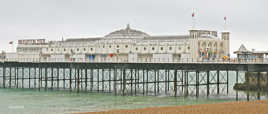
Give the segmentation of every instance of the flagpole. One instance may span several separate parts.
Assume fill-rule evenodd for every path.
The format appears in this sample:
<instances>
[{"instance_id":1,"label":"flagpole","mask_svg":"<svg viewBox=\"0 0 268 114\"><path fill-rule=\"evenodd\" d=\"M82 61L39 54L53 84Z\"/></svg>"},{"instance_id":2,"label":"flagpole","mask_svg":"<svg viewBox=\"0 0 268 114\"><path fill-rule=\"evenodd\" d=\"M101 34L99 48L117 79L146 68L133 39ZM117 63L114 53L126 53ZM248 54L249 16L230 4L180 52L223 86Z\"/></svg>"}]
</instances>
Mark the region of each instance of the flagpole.
<instances>
[{"instance_id":1,"label":"flagpole","mask_svg":"<svg viewBox=\"0 0 268 114\"><path fill-rule=\"evenodd\" d=\"M192 16L192 28L194 31L196 23L195 14L195 9L193 9Z\"/></svg>"},{"instance_id":2,"label":"flagpole","mask_svg":"<svg viewBox=\"0 0 268 114\"><path fill-rule=\"evenodd\" d=\"M224 20L224 30L227 31L227 17L225 15Z\"/></svg>"}]
</instances>

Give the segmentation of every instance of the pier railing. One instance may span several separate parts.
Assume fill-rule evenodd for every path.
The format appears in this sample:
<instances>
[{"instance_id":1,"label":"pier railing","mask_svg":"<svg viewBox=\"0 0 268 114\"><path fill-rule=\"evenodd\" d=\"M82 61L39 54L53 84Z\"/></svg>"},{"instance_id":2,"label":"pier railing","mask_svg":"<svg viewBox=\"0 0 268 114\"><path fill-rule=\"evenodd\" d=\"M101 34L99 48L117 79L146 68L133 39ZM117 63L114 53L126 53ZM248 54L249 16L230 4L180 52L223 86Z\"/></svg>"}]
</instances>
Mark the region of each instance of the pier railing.
<instances>
[{"instance_id":1,"label":"pier railing","mask_svg":"<svg viewBox=\"0 0 268 114\"><path fill-rule=\"evenodd\" d=\"M66 59L52 58L48 59L30 58L13 58L11 59L1 59L0 61L3 62L77 62L82 63L80 62L87 63L205 63L216 63L235 64L268 64L268 58L262 59L250 59L252 60L246 59L240 59L234 58L226 60L222 59L206 60L198 60L189 58L181 59L141 59L93 59L95 60L87 59Z\"/></svg>"}]
</instances>

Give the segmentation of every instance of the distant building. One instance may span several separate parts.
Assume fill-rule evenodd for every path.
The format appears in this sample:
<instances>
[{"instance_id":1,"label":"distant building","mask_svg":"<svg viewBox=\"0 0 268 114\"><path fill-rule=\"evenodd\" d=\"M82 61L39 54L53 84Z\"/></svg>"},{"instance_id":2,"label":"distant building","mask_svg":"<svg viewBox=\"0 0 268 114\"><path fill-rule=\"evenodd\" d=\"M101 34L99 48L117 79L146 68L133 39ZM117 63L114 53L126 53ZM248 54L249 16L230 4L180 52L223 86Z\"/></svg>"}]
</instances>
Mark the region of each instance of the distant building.
<instances>
[{"instance_id":1,"label":"distant building","mask_svg":"<svg viewBox=\"0 0 268 114\"><path fill-rule=\"evenodd\" d=\"M176 61L190 61L215 60L222 59L223 56L229 56L229 42L230 32L222 32L219 38L217 31L201 30L189 30L189 35L176 35L172 36L168 35L164 36L152 36L144 32L130 28L129 24L125 29L116 30L103 37L89 38L72 38L60 41L52 41L46 42L45 39L19 40L19 44L17 48L18 57L20 61L34 59L32 60L53 61L81 61L104 62L150 62L157 61L161 62Z\"/></svg>"},{"instance_id":2,"label":"distant building","mask_svg":"<svg viewBox=\"0 0 268 114\"><path fill-rule=\"evenodd\" d=\"M23 40L18 40L17 52L18 60L21 61L40 61L40 60L42 57L42 51L43 49L48 47L49 46L45 39L25 39Z\"/></svg>"},{"instance_id":3,"label":"distant building","mask_svg":"<svg viewBox=\"0 0 268 114\"><path fill-rule=\"evenodd\" d=\"M245 46L242 44L238 50L233 53L236 54L237 54L237 59L241 61L243 60L246 61L267 61L268 57L268 51L257 51L253 49L252 51L247 50Z\"/></svg>"}]
</instances>

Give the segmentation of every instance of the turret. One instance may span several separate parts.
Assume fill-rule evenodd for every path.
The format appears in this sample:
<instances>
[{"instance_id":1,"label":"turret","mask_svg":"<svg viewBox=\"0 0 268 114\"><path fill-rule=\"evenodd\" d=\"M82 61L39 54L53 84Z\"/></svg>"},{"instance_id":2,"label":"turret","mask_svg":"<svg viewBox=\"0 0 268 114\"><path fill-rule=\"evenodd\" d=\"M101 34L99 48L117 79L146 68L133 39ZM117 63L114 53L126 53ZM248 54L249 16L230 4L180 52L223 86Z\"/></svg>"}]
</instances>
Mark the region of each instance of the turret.
<instances>
[{"instance_id":1,"label":"turret","mask_svg":"<svg viewBox=\"0 0 268 114\"><path fill-rule=\"evenodd\" d=\"M221 38L224 40L229 40L230 34L230 32L222 32L222 34Z\"/></svg>"},{"instance_id":2,"label":"turret","mask_svg":"<svg viewBox=\"0 0 268 114\"><path fill-rule=\"evenodd\" d=\"M197 38L199 35L199 30L189 30L190 36L190 38Z\"/></svg>"}]
</instances>

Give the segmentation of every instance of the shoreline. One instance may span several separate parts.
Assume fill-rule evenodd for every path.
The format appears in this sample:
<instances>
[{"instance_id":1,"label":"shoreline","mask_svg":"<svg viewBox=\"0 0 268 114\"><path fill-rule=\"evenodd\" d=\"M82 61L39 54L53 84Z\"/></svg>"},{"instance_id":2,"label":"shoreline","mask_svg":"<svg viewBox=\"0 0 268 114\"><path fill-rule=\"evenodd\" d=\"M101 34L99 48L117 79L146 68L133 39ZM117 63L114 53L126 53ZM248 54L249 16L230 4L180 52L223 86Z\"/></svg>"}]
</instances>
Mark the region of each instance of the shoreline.
<instances>
[{"instance_id":1,"label":"shoreline","mask_svg":"<svg viewBox=\"0 0 268 114\"><path fill-rule=\"evenodd\" d=\"M252 101L246 102L248 101L228 102L220 103L206 104L192 105L176 106L156 107L145 108L139 109L123 109L113 110L98 112L75 113L73 114L130 114L176 114L180 113L185 114L200 114L198 113L205 114L252 114L256 113L261 114L267 114L268 112L268 100L263 100L259 101Z\"/></svg>"}]
</instances>

